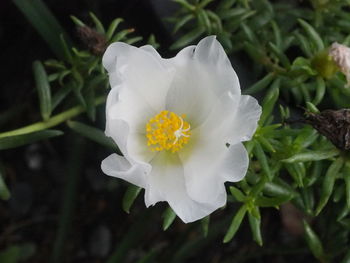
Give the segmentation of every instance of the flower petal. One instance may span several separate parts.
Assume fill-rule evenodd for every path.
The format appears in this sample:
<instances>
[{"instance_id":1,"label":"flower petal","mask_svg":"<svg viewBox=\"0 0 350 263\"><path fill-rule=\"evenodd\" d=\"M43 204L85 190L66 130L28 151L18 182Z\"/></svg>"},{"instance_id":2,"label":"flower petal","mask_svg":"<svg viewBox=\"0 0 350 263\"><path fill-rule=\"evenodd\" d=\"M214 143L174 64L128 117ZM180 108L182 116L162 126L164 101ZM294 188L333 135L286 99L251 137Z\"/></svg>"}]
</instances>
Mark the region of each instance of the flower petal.
<instances>
[{"instance_id":1,"label":"flower petal","mask_svg":"<svg viewBox=\"0 0 350 263\"><path fill-rule=\"evenodd\" d=\"M212 108L217 103L217 99L224 93L229 91L233 94L240 94L240 88L238 78L229 61L220 43L216 40L214 36L210 36L200 41L196 48L192 47L184 48L174 59L169 59L168 63L172 63L176 69L176 73L166 98L166 108L178 114L186 114L193 127L195 127L205 120Z\"/></svg>"},{"instance_id":2,"label":"flower petal","mask_svg":"<svg viewBox=\"0 0 350 263\"><path fill-rule=\"evenodd\" d=\"M117 42L110 45L107 49L103 57L103 66L108 70L111 86L114 87L122 83L126 88L131 89L148 103L154 110L158 112L164 109L165 105L165 96L168 90L174 74L174 71L164 66L161 59L153 55L148 51L141 48L137 48L127 44L119 42Z\"/></svg>"},{"instance_id":3,"label":"flower petal","mask_svg":"<svg viewBox=\"0 0 350 263\"><path fill-rule=\"evenodd\" d=\"M123 157L116 154L112 154L102 161L101 168L104 173L110 176L117 177L136 185L140 187L146 187L146 182L145 178L146 174L150 171L151 167L149 165L137 164L132 165L127 159Z\"/></svg>"},{"instance_id":4,"label":"flower petal","mask_svg":"<svg viewBox=\"0 0 350 263\"><path fill-rule=\"evenodd\" d=\"M242 141L246 141L251 139L256 130L261 113L261 107L255 98L247 95L235 95L230 93L228 94L223 94L207 118L197 129L200 129L201 136L209 138L215 138L223 144L229 143L230 144L235 144Z\"/></svg>"},{"instance_id":5,"label":"flower petal","mask_svg":"<svg viewBox=\"0 0 350 263\"><path fill-rule=\"evenodd\" d=\"M227 198L218 201L217 203L206 204L197 202L192 200L187 193L185 183L182 164L177 154L173 154L162 153L157 155L151 163L152 165L152 170L147 179L148 185L146 188L145 197L145 202L147 207L161 201L167 201L176 214L186 223L195 221L204 217L225 204Z\"/></svg>"},{"instance_id":6,"label":"flower petal","mask_svg":"<svg viewBox=\"0 0 350 263\"><path fill-rule=\"evenodd\" d=\"M128 124L131 132L145 133L145 129L147 121L156 114L156 113L149 104L132 90L125 87L124 88L122 83L121 85L117 86L111 90L107 100L106 109L107 121L110 119L117 119L126 121Z\"/></svg>"},{"instance_id":7,"label":"flower petal","mask_svg":"<svg viewBox=\"0 0 350 263\"><path fill-rule=\"evenodd\" d=\"M226 201L226 191L224 185L225 181L234 182L239 181L245 176L248 166L249 161L247 152L241 143L236 144L228 147L224 144L220 143L214 139L208 141L202 138L195 142L194 146L179 153L179 155L184 165L184 171L187 191L190 197L197 202L210 203L219 199L224 195Z\"/></svg>"},{"instance_id":8,"label":"flower petal","mask_svg":"<svg viewBox=\"0 0 350 263\"><path fill-rule=\"evenodd\" d=\"M232 134L229 136L228 143L233 144L242 141L247 141L251 139L255 132L258 126L258 122L262 113L262 109L258 102L253 96L244 95L240 97L239 104L234 118L232 124L227 123L226 132Z\"/></svg>"}]
</instances>

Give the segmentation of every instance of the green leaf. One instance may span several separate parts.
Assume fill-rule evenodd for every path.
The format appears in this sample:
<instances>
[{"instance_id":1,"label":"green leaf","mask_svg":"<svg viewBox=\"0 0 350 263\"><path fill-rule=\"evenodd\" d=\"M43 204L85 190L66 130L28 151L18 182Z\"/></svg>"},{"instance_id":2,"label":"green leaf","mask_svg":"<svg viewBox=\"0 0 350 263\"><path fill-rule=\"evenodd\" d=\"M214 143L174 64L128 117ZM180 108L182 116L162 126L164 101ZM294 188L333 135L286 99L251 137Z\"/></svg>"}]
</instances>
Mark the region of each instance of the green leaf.
<instances>
[{"instance_id":1,"label":"green leaf","mask_svg":"<svg viewBox=\"0 0 350 263\"><path fill-rule=\"evenodd\" d=\"M302 162L313 161L318 161L328 159L333 157L339 155L339 150L335 149L326 150L312 151L313 150L302 152L303 153L298 153L286 159L282 160L283 162L288 163Z\"/></svg>"},{"instance_id":2,"label":"green leaf","mask_svg":"<svg viewBox=\"0 0 350 263\"><path fill-rule=\"evenodd\" d=\"M124 21L123 20L122 18L117 18L115 19L114 19L108 28L106 34L106 39L108 40L112 39L113 36L115 31L120 23Z\"/></svg>"},{"instance_id":3,"label":"green leaf","mask_svg":"<svg viewBox=\"0 0 350 263\"><path fill-rule=\"evenodd\" d=\"M299 24L300 24L308 35L313 44L314 47L316 52L322 51L324 48L324 44L321 38L314 28L308 23L305 21L301 19L298 19Z\"/></svg>"},{"instance_id":4,"label":"green leaf","mask_svg":"<svg viewBox=\"0 0 350 263\"><path fill-rule=\"evenodd\" d=\"M317 85L316 86L316 92L315 97L312 102L315 105L317 105L322 101L326 91L326 86L324 80L319 75L316 80Z\"/></svg>"},{"instance_id":5,"label":"green leaf","mask_svg":"<svg viewBox=\"0 0 350 263\"><path fill-rule=\"evenodd\" d=\"M74 63L73 58L71 52L71 48L68 44L63 34L60 34L60 39L61 45L63 49L66 61L67 61L71 64L73 64Z\"/></svg>"},{"instance_id":6,"label":"green leaf","mask_svg":"<svg viewBox=\"0 0 350 263\"><path fill-rule=\"evenodd\" d=\"M259 207L279 207L280 205L285 203L292 199L294 197L291 195L283 195L281 196L272 198L261 196L260 196L255 200L255 204Z\"/></svg>"},{"instance_id":7,"label":"green leaf","mask_svg":"<svg viewBox=\"0 0 350 263\"><path fill-rule=\"evenodd\" d=\"M67 96L71 91L71 87L68 85L64 85L66 86L60 87L60 88L52 97L52 103L51 101L52 107L51 105L52 111L67 97Z\"/></svg>"},{"instance_id":8,"label":"green leaf","mask_svg":"<svg viewBox=\"0 0 350 263\"><path fill-rule=\"evenodd\" d=\"M38 32L45 41L47 42L51 49L59 58L64 59L65 57L65 53L60 41L60 35L63 34L65 38L69 40L66 34L61 26L51 12L44 3L43 1L39 0L30 0L32 1L24 0L12 0L15 4L26 17L32 25ZM72 41L68 41L69 44Z\"/></svg>"},{"instance_id":9,"label":"green leaf","mask_svg":"<svg viewBox=\"0 0 350 263\"><path fill-rule=\"evenodd\" d=\"M8 200L10 197L10 193L4 180L5 169L4 168L1 162L0 165L0 199L4 200Z\"/></svg>"},{"instance_id":10,"label":"green leaf","mask_svg":"<svg viewBox=\"0 0 350 263\"><path fill-rule=\"evenodd\" d=\"M271 25L274 35L275 44L278 49L283 49L282 40L281 32L280 29L275 21L270 21Z\"/></svg>"},{"instance_id":11,"label":"green leaf","mask_svg":"<svg viewBox=\"0 0 350 263\"><path fill-rule=\"evenodd\" d=\"M243 91L244 94L248 94L248 95L256 93L266 88L271 82L274 79L275 75L276 74L271 72L269 73L250 87L248 89L244 90Z\"/></svg>"},{"instance_id":12,"label":"green leaf","mask_svg":"<svg viewBox=\"0 0 350 263\"><path fill-rule=\"evenodd\" d=\"M176 215L175 213L169 205L162 215L163 219L163 230L166 231L171 225L174 221L176 217Z\"/></svg>"},{"instance_id":13,"label":"green leaf","mask_svg":"<svg viewBox=\"0 0 350 263\"><path fill-rule=\"evenodd\" d=\"M260 224L261 226L261 217L257 217L253 215L250 213L248 213L248 217L250 226L252 233L254 241L256 241L260 247L261 245L262 247L263 243L261 233ZM258 210L259 212L259 209Z\"/></svg>"},{"instance_id":14,"label":"green leaf","mask_svg":"<svg viewBox=\"0 0 350 263\"><path fill-rule=\"evenodd\" d=\"M342 259L341 263L350 263L350 250L348 251L347 251L343 259Z\"/></svg>"},{"instance_id":15,"label":"green leaf","mask_svg":"<svg viewBox=\"0 0 350 263\"><path fill-rule=\"evenodd\" d=\"M185 0L172 0L175 2L181 5L187 9L191 11L193 11L197 8L196 7L190 4Z\"/></svg>"},{"instance_id":16,"label":"green leaf","mask_svg":"<svg viewBox=\"0 0 350 263\"><path fill-rule=\"evenodd\" d=\"M314 256L322 262L324 262L324 260L323 260L325 256L322 244L319 238L306 221L305 220L303 221L304 225L304 231L305 231L304 235L307 243L310 249Z\"/></svg>"},{"instance_id":17,"label":"green leaf","mask_svg":"<svg viewBox=\"0 0 350 263\"><path fill-rule=\"evenodd\" d=\"M20 256L21 250L19 246L17 245L12 245L4 250L0 251L0 262L5 263L16 263L20 261Z\"/></svg>"},{"instance_id":18,"label":"green leaf","mask_svg":"<svg viewBox=\"0 0 350 263\"><path fill-rule=\"evenodd\" d=\"M320 112L316 106L312 103L310 102L306 102L306 104L307 110L311 112L311 113L315 113L316 114L320 113Z\"/></svg>"},{"instance_id":19,"label":"green leaf","mask_svg":"<svg viewBox=\"0 0 350 263\"><path fill-rule=\"evenodd\" d=\"M242 24L240 25L242 29L244 34L245 34L247 39L248 39L248 41L252 43L256 43L258 42L256 34L252 31L253 30L244 23L240 23Z\"/></svg>"},{"instance_id":20,"label":"green leaf","mask_svg":"<svg viewBox=\"0 0 350 263\"><path fill-rule=\"evenodd\" d=\"M125 41L125 43L129 44L131 45L140 41L142 41L143 37L139 36L131 38L130 38Z\"/></svg>"},{"instance_id":21,"label":"green leaf","mask_svg":"<svg viewBox=\"0 0 350 263\"><path fill-rule=\"evenodd\" d=\"M346 163L344 167L344 173L343 173L346 189L346 204L349 209L350 209L350 165Z\"/></svg>"},{"instance_id":22,"label":"green leaf","mask_svg":"<svg viewBox=\"0 0 350 263\"><path fill-rule=\"evenodd\" d=\"M201 9L204 8L209 4L215 0L203 0L198 4L197 8Z\"/></svg>"},{"instance_id":23,"label":"green leaf","mask_svg":"<svg viewBox=\"0 0 350 263\"><path fill-rule=\"evenodd\" d=\"M189 44L195 40L205 32L205 28L203 27L198 27L184 35L173 44L170 48L172 50L181 48Z\"/></svg>"},{"instance_id":24,"label":"green leaf","mask_svg":"<svg viewBox=\"0 0 350 263\"><path fill-rule=\"evenodd\" d=\"M75 25L80 27L84 27L86 26L84 22L83 22L79 19L76 17L72 15L70 17Z\"/></svg>"},{"instance_id":25,"label":"green leaf","mask_svg":"<svg viewBox=\"0 0 350 263\"><path fill-rule=\"evenodd\" d=\"M131 212L130 211L130 209L140 192L141 192L142 188L139 187L134 185L129 185L123 197L122 204L123 210L127 213Z\"/></svg>"},{"instance_id":26,"label":"green leaf","mask_svg":"<svg viewBox=\"0 0 350 263\"><path fill-rule=\"evenodd\" d=\"M75 69L72 72L73 78L74 76L74 81L66 85L71 85L71 88L80 104L86 109L86 103L81 91L84 85L84 80L80 73Z\"/></svg>"},{"instance_id":27,"label":"green leaf","mask_svg":"<svg viewBox=\"0 0 350 263\"><path fill-rule=\"evenodd\" d=\"M293 62L291 66L291 71L292 75L298 76L299 75L304 74L308 76L315 76L318 74L316 70L312 68L311 62L310 60L303 57L297 57Z\"/></svg>"},{"instance_id":28,"label":"green leaf","mask_svg":"<svg viewBox=\"0 0 350 263\"><path fill-rule=\"evenodd\" d=\"M46 72L41 62L39 61L34 61L33 66L33 70L37 89L39 97L41 114L44 120L48 120L51 114L51 108L52 110L51 101L51 93L50 86Z\"/></svg>"},{"instance_id":29,"label":"green leaf","mask_svg":"<svg viewBox=\"0 0 350 263\"><path fill-rule=\"evenodd\" d=\"M235 4L237 0L222 0L221 2L220 0L218 7L217 6L218 10L226 10L231 9L231 7Z\"/></svg>"},{"instance_id":30,"label":"green leaf","mask_svg":"<svg viewBox=\"0 0 350 263\"><path fill-rule=\"evenodd\" d=\"M85 137L90 139L100 144L101 145L106 147L110 149L119 154L121 154L119 149L118 147L111 138L107 137L104 133L104 132L99 129L76 121L68 121L67 124L71 129Z\"/></svg>"},{"instance_id":31,"label":"green leaf","mask_svg":"<svg viewBox=\"0 0 350 263\"><path fill-rule=\"evenodd\" d=\"M232 222L223 240L224 243L226 243L230 241L234 236L239 228L244 217L247 211L247 209L246 205L241 206L241 207L233 218Z\"/></svg>"},{"instance_id":32,"label":"green leaf","mask_svg":"<svg viewBox=\"0 0 350 263\"><path fill-rule=\"evenodd\" d=\"M318 205L316 209L316 215L318 215L322 210L327 203L332 193L335 181L335 180L341 169L343 167L344 161L341 156L339 158L330 165L324 178L322 187L320 199Z\"/></svg>"},{"instance_id":33,"label":"green leaf","mask_svg":"<svg viewBox=\"0 0 350 263\"><path fill-rule=\"evenodd\" d=\"M0 138L0 150L2 150L14 148L24 145L32 143L38 141L54 137L59 136L63 134L63 132L56 130L43 130L41 131L19 135L4 137Z\"/></svg>"},{"instance_id":34,"label":"green leaf","mask_svg":"<svg viewBox=\"0 0 350 263\"><path fill-rule=\"evenodd\" d=\"M230 186L229 189L232 195L236 200L240 202L244 202L246 198L246 197L242 192L242 191L237 188L233 186Z\"/></svg>"},{"instance_id":35,"label":"green leaf","mask_svg":"<svg viewBox=\"0 0 350 263\"><path fill-rule=\"evenodd\" d=\"M265 97L262 103L262 113L259 122L260 126L263 126L268 118L271 114L275 106L275 102L276 103L279 96L280 79L278 78L274 80L269 91Z\"/></svg>"},{"instance_id":36,"label":"green leaf","mask_svg":"<svg viewBox=\"0 0 350 263\"><path fill-rule=\"evenodd\" d=\"M90 16L94 22L96 27L96 31L101 34L105 34L105 30L101 22L96 16L94 13L90 12L89 13Z\"/></svg>"},{"instance_id":37,"label":"green leaf","mask_svg":"<svg viewBox=\"0 0 350 263\"><path fill-rule=\"evenodd\" d=\"M254 61L260 64L263 64L264 60L265 60L266 56L262 49L246 41L243 44L244 49Z\"/></svg>"},{"instance_id":38,"label":"green leaf","mask_svg":"<svg viewBox=\"0 0 350 263\"><path fill-rule=\"evenodd\" d=\"M265 174L269 179L270 180L272 180L273 176L268 162L268 158L266 157L265 153L262 148L260 144L261 143L256 143L254 149L254 153L259 162L261 166L263 171Z\"/></svg>"},{"instance_id":39,"label":"green leaf","mask_svg":"<svg viewBox=\"0 0 350 263\"><path fill-rule=\"evenodd\" d=\"M203 234L204 237L207 237L208 235L209 230L210 216L208 216L204 217L201 221L201 227Z\"/></svg>"},{"instance_id":40,"label":"green leaf","mask_svg":"<svg viewBox=\"0 0 350 263\"><path fill-rule=\"evenodd\" d=\"M322 173L323 163L321 162L313 162L313 166L310 175L305 177L304 180L304 186L307 187L308 187L314 184L321 175Z\"/></svg>"},{"instance_id":41,"label":"green leaf","mask_svg":"<svg viewBox=\"0 0 350 263\"><path fill-rule=\"evenodd\" d=\"M207 31L208 34L210 35L212 32L212 26L208 16L206 12L207 11L201 10L199 10L198 13L198 17L199 25L205 27Z\"/></svg>"},{"instance_id":42,"label":"green leaf","mask_svg":"<svg viewBox=\"0 0 350 263\"><path fill-rule=\"evenodd\" d=\"M292 177L296 183L298 187L303 187L303 179L305 176L305 167L302 162L295 162L293 163L285 163L285 165L284 165L288 172Z\"/></svg>"},{"instance_id":43,"label":"green leaf","mask_svg":"<svg viewBox=\"0 0 350 263\"><path fill-rule=\"evenodd\" d=\"M276 196L292 196L292 197L296 195L296 192L288 185L283 184L276 182L266 182L263 189L264 193L269 195Z\"/></svg>"},{"instance_id":44,"label":"green leaf","mask_svg":"<svg viewBox=\"0 0 350 263\"><path fill-rule=\"evenodd\" d=\"M269 41L268 45L273 54L275 55L285 68L289 68L291 66L290 62L288 58L281 49L277 47L274 43L270 42Z\"/></svg>"},{"instance_id":45,"label":"green leaf","mask_svg":"<svg viewBox=\"0 0 350 263\"><path fill-rule=\"evenodd\" d=\"M306 38L306 37L302 35L298 32L295 32L294 35L295 37L298 41L300 45L300 47L307 57L311 58L312 57L313 57L311 50L311 48L309 42Z\"/></svg>"},{"instance_id":46,"label":"green leaf","mask_svg":"<svg viewBox=\"0 0 350 263\"><path fill-rule=\"evenodd\" d=\"M191 12L191 14L189 14L177 20L176 24L174 26L173 33L175 33L182 27L192 19L194 18L194 16Z\"/></svg>"}]
</instances>

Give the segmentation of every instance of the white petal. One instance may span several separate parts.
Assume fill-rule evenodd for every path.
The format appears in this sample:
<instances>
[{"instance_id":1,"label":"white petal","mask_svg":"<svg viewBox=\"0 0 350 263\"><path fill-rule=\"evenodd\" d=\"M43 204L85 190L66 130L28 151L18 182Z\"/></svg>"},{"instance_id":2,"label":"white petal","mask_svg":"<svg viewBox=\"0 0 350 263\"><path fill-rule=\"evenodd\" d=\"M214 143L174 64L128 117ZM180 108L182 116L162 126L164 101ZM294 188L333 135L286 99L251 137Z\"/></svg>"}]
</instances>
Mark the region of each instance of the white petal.
<instances>
[{"instance_id":1,"label":"white petal","mask_svg":"<svg viewBox=\"0 0 350 263\"><path fill-rule=\"evenodd\" d=\"M103 64L109 74L111 86L113 87L122 83L127 89L131 89L139 96L147 102L155 111L159 112L165 108L165 97L174 74L174 71L169 69L162 64L162 60L153 55L148 51L141 48L137 48L124 43L117 42L110 45L107 49L103 57Z\"/></svg>"},{"instance_id":2,"label":"white petal","mask_svg":"<svg viewBox=\"0 0 350 263\"><path fill-rule=\"evenodd\" d=\"M210 138L214 138L222 143L227 144L225 143L235 144L238 142L250 140L255 132L261 113L261 108L256 99L250 96L244 95L233 95L235 94L223 94L217 104L213 108L207 119L198 128L202 136Z\"/></svg>"},{"instance_id":3,"label":"white petal","mask_svg":"<svg viewBox=\"0 0 350 263\"><path fill-rule=\"evenodd\" d=\"M231 92L233 94L240 94L240 88L238 78L229 61L220 43L213 36L202 39L195 49L191 47L186 48L179 53L175 58L168 60L168 63L172 63L176 70L176 74L167 95L166 106L168 110L181 114L186 114L193 127L195 127L205 120L212 108L223 93Z\"/></svg>"},{"instance_id":4,"label":"white petal","mask_svg":"<svg viewBox=\"0 0 350 263\"><path fill-rule=\"evenodd\" d=\"M146 186L146 182L145 178L146 174L150 171L151 167L148 165L138 164L132 165L123 157L116 154L112 154L102 161L101 168L104 173L110 176L117 177L143 188Z\"/></svg>"},{"instance_id":5,"label":"white petal","mask_svg":"<svg viewBox=\"0 0 350 263\"><path fill-rule=\"evenodd\" d=\"M108 119L106 125L106 135L112 138L118 146L120 150L123 154L126 159L133 165L139 163L146 164L154 157L155 153L151 152L147 144L145 135L135 132L130 132L129 126L127 122L123 120L117 119Z\"/></svg>"},{"instance_id":6,"label":"white petal","mask_svg":"<svg viewBox=\"0 0 350 263\"><path fill-rule=\"evenodd\" d=\"M215 202L224 196L226 201L226 191L224 185L225 181L235 182L240 180L245 176L248 166L249 161L247 152L241 143L227 147L226 145L215 140L215 138L205 140L205 138L201 138L191 147L182 149L184 150L178 153L184 165L184 170L187 192L192 199L198 202L208 203Z\"/></svg>"},{"instance_id":7,"label":"white petal","mask_svg":"<svg viewBox=\"0 0 350 263\"><path fill-rule=\"evenodd\" d=\"M242 141L247 141L251 139L255 132L262 112L262 109L257 100L251 96L245 95L240 97L239 105L234 119L232 124L230 126L227 122L227 132L232 134L229 137L228 143L233 144Z\"/></svg>"},{"instance_id":8,"label":"white petal","mask_svg":"<svg viewBox=\"0 0 350 263\"><path fill-rule=\"evenodd\" d=\"M112 89L109 94L107 99L106 110L107 119L117 119L126 121L128 124L131 132L145 133L146 124L150 118L152 118L156 113L152 108L144 99L139 96L131 89L129 89L122 84Z\"/></svg>"},{"instance_id":9,"label":"white petal","mask_svg":"<svg viewBox=\"0 0 350 263\"><path fill-rule=\"evenodd\" d=\"M215 204L206 204L193 201L187 194L183 172L183 168L177 155L175 154L159 153L151 163L152 165L152 170L147 179L148 185L146 188L145 197L145 202L147 206L153 205L157 202L162 201L167 201L176 214L186 223L200 219L206 216L218 208L224 205L226 201L226 198L221 200Z\"/></svg>"}]
</instances>

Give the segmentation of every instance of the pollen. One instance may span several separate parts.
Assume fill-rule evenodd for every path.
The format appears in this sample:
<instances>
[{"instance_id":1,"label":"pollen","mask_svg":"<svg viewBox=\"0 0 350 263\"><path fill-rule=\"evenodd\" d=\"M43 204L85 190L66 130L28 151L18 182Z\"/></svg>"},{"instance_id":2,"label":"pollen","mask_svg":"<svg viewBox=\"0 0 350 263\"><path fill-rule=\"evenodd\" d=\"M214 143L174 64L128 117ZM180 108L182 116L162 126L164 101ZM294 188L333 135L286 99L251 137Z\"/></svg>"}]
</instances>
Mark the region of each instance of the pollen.
<instances>
[{"instance_id":1,"label":"pollen","mask_svg":"<svg viewBox=\"0 0 350 263\"><path fill-rule=\"evenodd\" d=\"M146 125L146 136L148 140L147 144L152 151L169 151L173 153L178 151L184 147L184 145L188 143L191 135L190 128L190 124L184 120L185 115L180 116L172 112L168 111L162 111L150 119Z\"/></svg>"}]
</instances>

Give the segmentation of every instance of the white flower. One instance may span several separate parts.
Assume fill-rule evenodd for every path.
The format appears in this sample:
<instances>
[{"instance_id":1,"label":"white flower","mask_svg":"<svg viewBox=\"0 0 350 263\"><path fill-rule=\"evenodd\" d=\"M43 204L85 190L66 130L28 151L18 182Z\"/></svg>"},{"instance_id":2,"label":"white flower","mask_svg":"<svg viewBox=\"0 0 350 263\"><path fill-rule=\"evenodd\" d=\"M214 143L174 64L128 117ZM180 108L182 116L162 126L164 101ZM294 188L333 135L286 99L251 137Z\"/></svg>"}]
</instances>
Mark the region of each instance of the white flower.
<instances>
[{"instance_id":1,"label":"white flower","mask_svg":"<svg viewBox=\"0 0 350 263\"><path fill-rule=\"evenodd\" d=\"M347 82L349 85L350 83L350 48L344 45L334 42L331 46L329 52L329 54L340 69L342 73L346 76Z\"/></svg>"},{"instance_id":2,"label":"white flower","mask_svg":"<svg viewBox=\"0 0 350 263\"><path fill-rule=\"evenodd\" d=\"M108 47L103 58L103 64L109 74L111 89L107 99L106 112L106 135L111 137L118 145L124 157L113 153L102 162L102 169L105 174L123 179L145 189L145 202L148 207L160 201L167 201L176 214L186 223L201 219L224 205L227 197L224 182L237 182L245 176L248 165L248 155L241 142L250 139L255 132L261 112L261 108L253 97L241 95L239 81L222 47L213 35L202 39L197 46L189 46L180 51L174 58L164 59L149 45L138 48L122 43L114 43Z\"/></svg>"}]
</instances>

